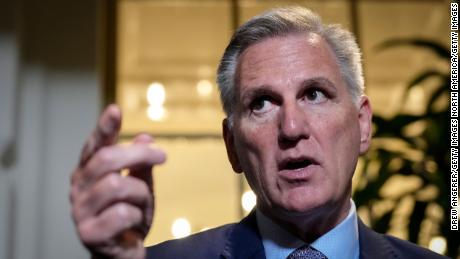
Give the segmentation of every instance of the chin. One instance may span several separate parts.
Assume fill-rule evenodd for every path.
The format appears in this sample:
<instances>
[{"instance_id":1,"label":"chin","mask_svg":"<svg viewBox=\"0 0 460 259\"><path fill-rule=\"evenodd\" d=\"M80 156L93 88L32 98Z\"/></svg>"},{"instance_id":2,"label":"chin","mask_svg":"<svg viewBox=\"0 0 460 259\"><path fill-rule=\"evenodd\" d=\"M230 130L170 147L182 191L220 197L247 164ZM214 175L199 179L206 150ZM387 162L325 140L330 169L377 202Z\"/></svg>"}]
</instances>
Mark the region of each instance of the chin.
<instances>
[{"instance_id":1,"label":"chin","mask_svg":"<svg viewBox=\"0 0 460 259\"><path fill-rule=\"evenodd\" d=\"M294 195L292 196L291 196L286 200L282 206L283 210L293 215L308 215L314 213L322 208L326 203L327 202L320 199L314 199L314 198L310 196L310 197L304 195L300 196L298 195Z\"/></svg>"}]
</instances>

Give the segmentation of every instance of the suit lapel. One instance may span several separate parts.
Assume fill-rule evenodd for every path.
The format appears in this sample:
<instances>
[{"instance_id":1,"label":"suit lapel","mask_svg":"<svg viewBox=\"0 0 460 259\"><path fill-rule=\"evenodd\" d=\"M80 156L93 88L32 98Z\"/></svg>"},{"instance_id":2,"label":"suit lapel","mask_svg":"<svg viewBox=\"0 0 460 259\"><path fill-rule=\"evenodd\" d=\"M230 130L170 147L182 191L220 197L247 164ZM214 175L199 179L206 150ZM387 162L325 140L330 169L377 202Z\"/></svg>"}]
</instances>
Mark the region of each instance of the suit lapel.
<instances>
[{"instance_id":1,"label":"suit lapel","mask_svg":"<svg viewBox=\"0 0 460 259\"><path fill-rule=\"evenodd\" d=\"M398 258L393 252L387 241L386 241L382 235L375 232L366 226L365 226L363 222L358 218L359 239L360 247L360 259L379 259Z\"/></svg>"},{"instance_id":2,"label":"suit lapel","mask_svg":"<svg viewBox=\"0 0 460 259\"><path fill-rule=\"evenodd\" d=\"M222 253L222 257L230 259L244 259L248 258L257 259L266 259L263 245L257 226L255 211L252 211L250 214L237 224L234 226L233 230L230 234L227 242Z\"/></svg>"}]
</instances>

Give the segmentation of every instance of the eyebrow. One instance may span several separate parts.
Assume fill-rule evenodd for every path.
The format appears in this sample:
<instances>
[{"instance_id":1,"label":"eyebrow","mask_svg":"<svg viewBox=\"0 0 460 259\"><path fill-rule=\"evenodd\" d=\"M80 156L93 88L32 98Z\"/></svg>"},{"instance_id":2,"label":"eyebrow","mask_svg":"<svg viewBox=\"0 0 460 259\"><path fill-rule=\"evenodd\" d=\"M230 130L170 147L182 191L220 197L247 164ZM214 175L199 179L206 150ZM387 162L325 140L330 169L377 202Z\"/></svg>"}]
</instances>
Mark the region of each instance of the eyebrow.
<instances>
[{"instance_id":1,"label":"eyebrow","mask_svg":"<svg viewBox=\"0 0 460 259\"><path fill-rule=\"evenodd\" d=\"M319 84L326 87L330 89L330 90L337 91L337 88L334 83L333 83L328 79L324 77L313 77L315 78L310 78L305 80L302 82L302 86L305 87L310 86L314 84Z\"/></svg>"},{"instance_id":2,"label":"eyebrow","mask_svg":"<svg viewBox=\"0 0 460 259\"><path fill-rule=\"evenodd\" d=\"M268 95L273 96L271 95L279 96L279 94L275 91L274 91L270 85L262 85L255 88L253 88L245 92L242 97L243 103L251 102L254 98L261 96Z\"/></svg>"},{"instance_id":3,"label":"eyebrow","mask_svg":"<svg viewBox=\"0 0 460 259\"><path fill-rule=\"evenodd\" d=\"M242 97L243 103L250 101L251 101L256 97L266 95L270 95L279 96L279 95L276 90L272 89L273 87L270 85L265 85L267 84L263 85L260 85L244 92ZM303 88L311 86L315 84L319 84L326 87L327 88L334 92L338 91L337 90L337 87L328 79L324 77L320 76L321 77L316 77L307 79L301 82L301 88Z\"/></svg>"}]
</instances>

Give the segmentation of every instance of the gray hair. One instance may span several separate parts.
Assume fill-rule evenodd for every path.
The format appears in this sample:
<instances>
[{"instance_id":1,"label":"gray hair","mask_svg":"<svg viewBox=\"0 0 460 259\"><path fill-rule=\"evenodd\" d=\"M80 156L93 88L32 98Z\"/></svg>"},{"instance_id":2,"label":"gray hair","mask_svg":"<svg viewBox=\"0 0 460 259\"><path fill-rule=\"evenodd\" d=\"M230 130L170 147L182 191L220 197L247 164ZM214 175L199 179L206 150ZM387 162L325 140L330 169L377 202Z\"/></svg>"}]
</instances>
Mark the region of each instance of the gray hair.
<instances>
[{"instance_id":1,"label":"gray hair","mask_svg":"<svg viewBox=\"0 0 460 259\"><path fill-rule=\"evenodd\" d=\"M244 24L234 33L230 42L226 49L218 67L217 76L217 83L219 87L221 100L225 112L231 123L235 99L235 85L237 82L236 73L239 55L250 46L265 39L296 33L310 32L315 33L322 37L328 43L335 55L343 78L346 82L353 100L357 105L358 99L364 92L364 81L362 73L361 52L353 35L339 25L327 25L323 24L319 16L306 8L298 7L287 7L274 9L253 18Z\"/></svg>"}]
</instances>

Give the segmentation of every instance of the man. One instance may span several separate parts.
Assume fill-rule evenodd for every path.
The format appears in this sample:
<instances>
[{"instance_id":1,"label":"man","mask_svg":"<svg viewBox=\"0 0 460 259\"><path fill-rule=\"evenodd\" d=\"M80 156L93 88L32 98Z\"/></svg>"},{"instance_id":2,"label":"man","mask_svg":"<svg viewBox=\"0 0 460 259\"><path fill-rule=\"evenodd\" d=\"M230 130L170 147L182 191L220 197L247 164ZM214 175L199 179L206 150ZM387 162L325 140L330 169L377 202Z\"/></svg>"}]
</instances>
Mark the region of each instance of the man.
<instances>
[{"instance_id":1,"label":"man","mask_svg":"<svg viewBox=\"0 0 460 259\"><path fill-rule=\"evenodd\" d=\"M366 152L370 144L372 112L368 98L363 95L364 87L359 49L352 35L339 27L323 25L317 15L304 8L280 8L254 18L239 28L226 49L218 70L218 80L223 104L227 117L223 123L223 133L229 159L235 173L244 173L251 187L257 195L257 209L239 223L224 226L200 233L184 239L170 241L145 249L142 244L153 215L151 166L165 162L165 154L157 147L148 147L153 139L146 134L138 135L131 146L120 146L115 143L122 115L116 106L109 106L99 119L97 128L86 143L79 166L73 174L71 195L74 219L81 239L95 257L126 258L391 258L437 258L441 256L407 242L375 233L363 225L357 216L355 206L351 198L351 181L359 155ZM121 177L118 172L125 168L131 169L131 177Z\"/></svg>"}]
</instances>

